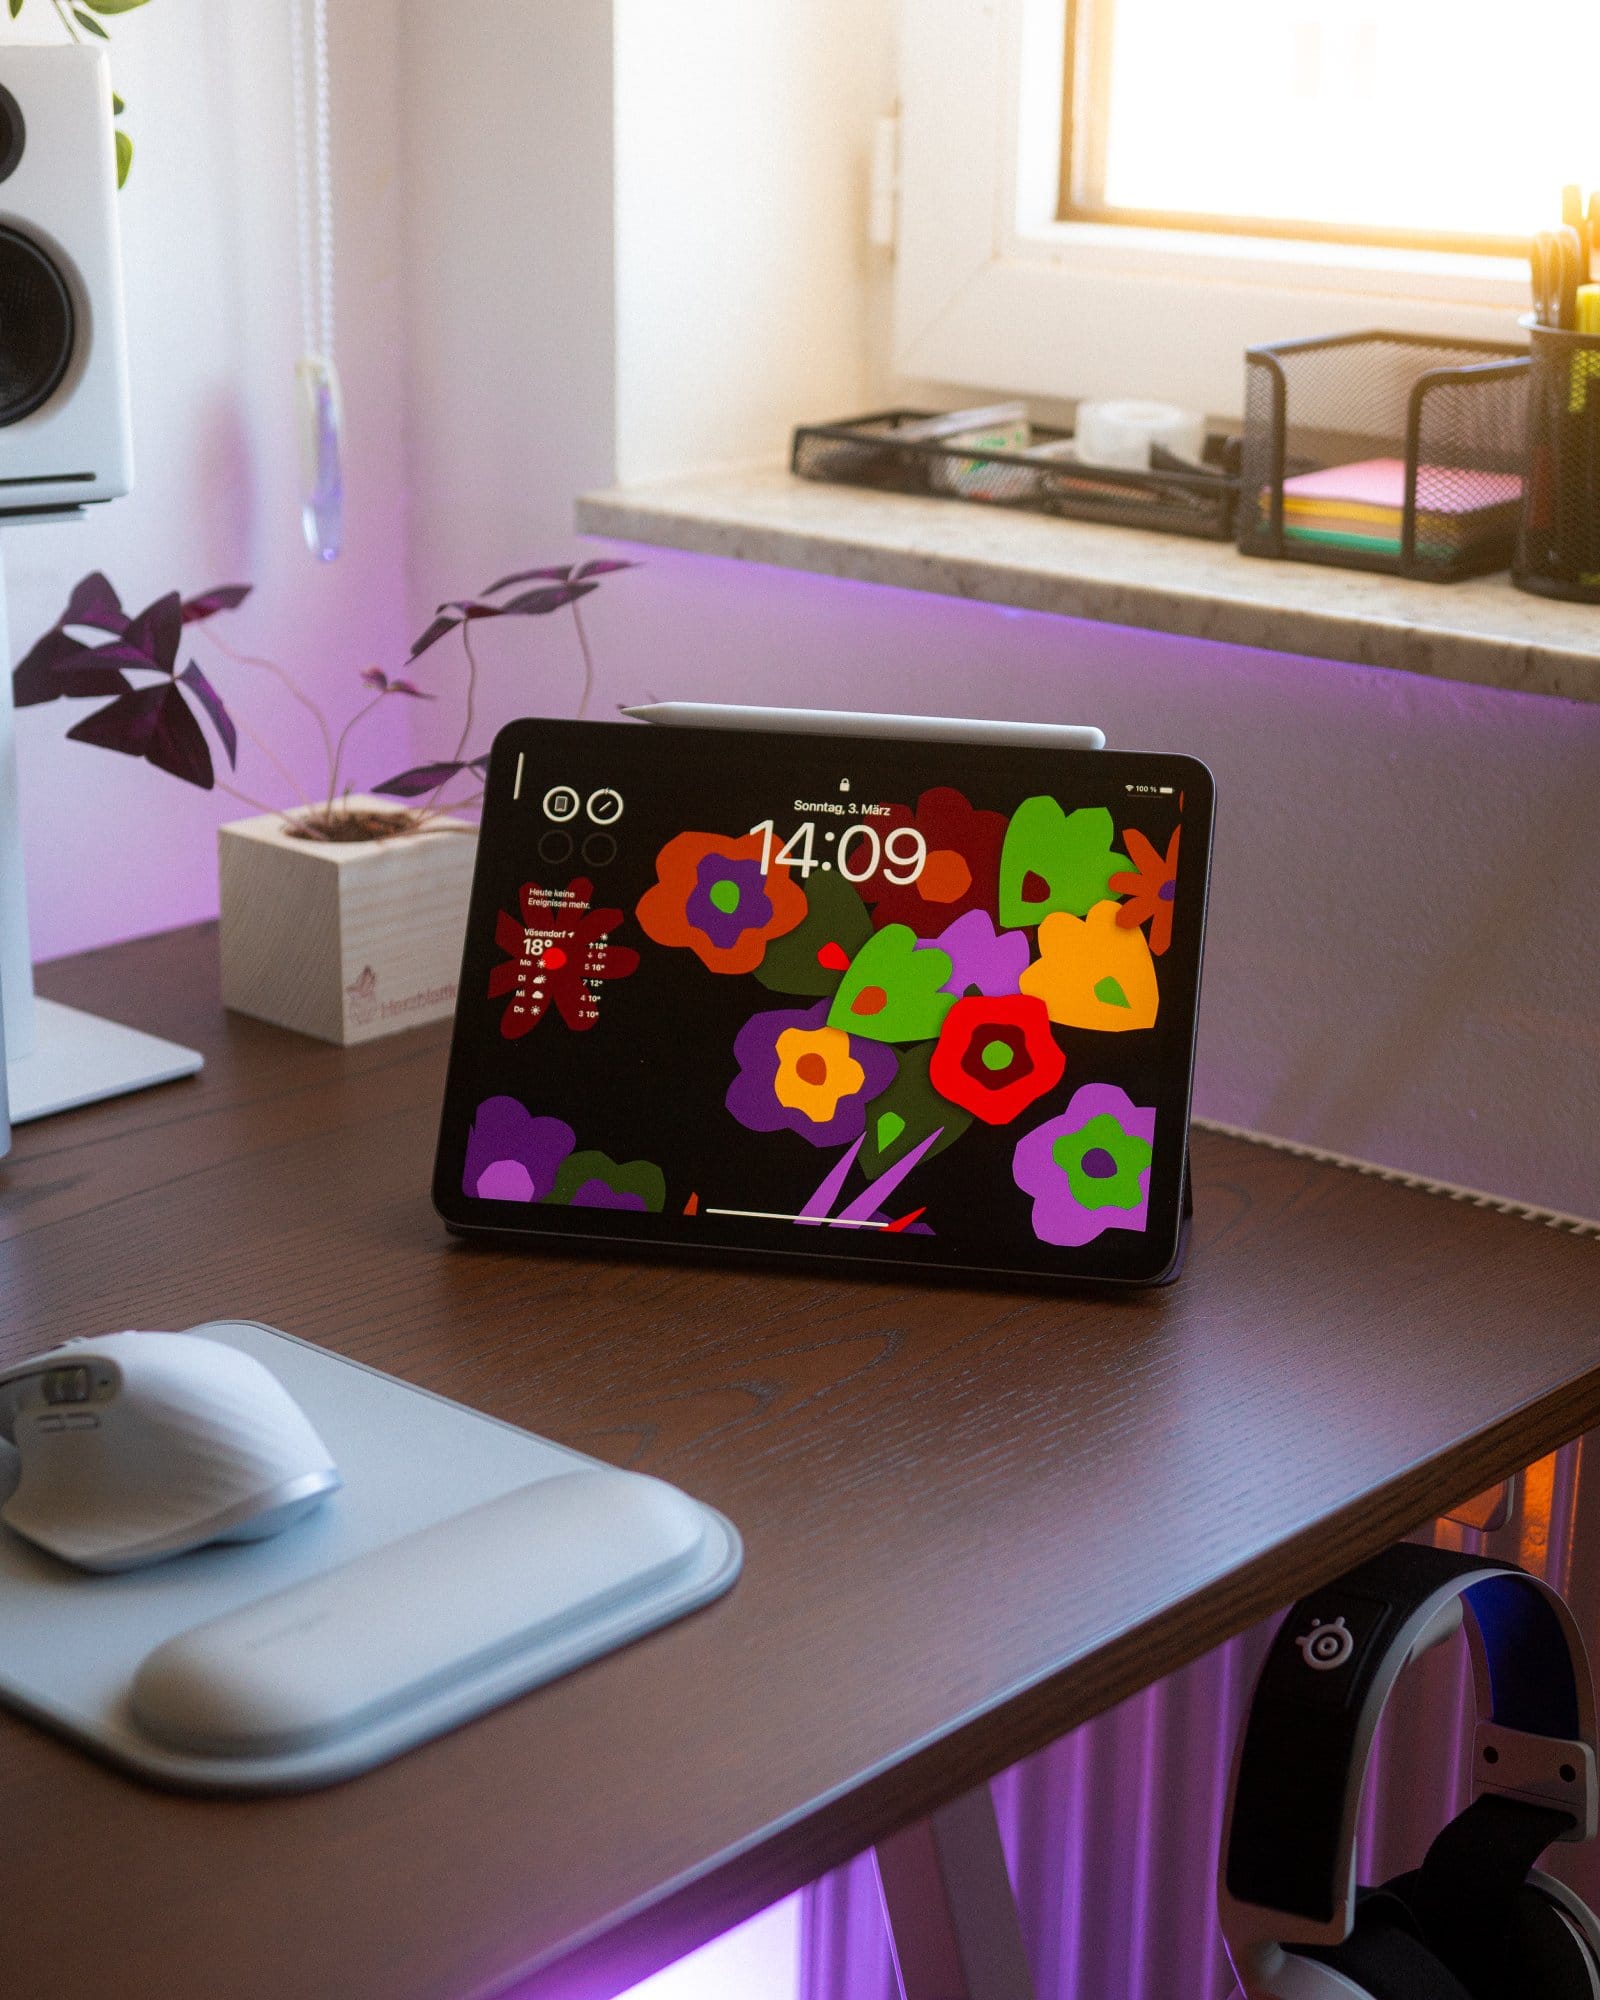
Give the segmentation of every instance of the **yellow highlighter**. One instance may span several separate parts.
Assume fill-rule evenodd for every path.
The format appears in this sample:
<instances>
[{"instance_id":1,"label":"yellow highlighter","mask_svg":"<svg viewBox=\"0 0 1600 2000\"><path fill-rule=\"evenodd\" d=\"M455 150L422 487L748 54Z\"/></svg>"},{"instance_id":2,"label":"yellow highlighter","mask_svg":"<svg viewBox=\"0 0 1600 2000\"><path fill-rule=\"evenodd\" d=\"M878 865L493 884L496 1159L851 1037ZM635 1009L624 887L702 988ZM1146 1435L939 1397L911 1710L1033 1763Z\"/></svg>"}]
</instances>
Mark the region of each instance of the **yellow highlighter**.
<instances>
[{"instance_id":1,"label":"yellow highlighter","mask_svg":"<svg viewBox=\"0 0 1600 2000\"><path fill-rule=\"evenodd\" d=\"M1587 409L1590 382L1600 381L1600 350L1585 349L1574 356L1569 389L1569 412L1578 413ZM1577 286L1574 330L1583 335L1600 336L1600 283L1586 283Z\"/></svg>"}]
</instances>

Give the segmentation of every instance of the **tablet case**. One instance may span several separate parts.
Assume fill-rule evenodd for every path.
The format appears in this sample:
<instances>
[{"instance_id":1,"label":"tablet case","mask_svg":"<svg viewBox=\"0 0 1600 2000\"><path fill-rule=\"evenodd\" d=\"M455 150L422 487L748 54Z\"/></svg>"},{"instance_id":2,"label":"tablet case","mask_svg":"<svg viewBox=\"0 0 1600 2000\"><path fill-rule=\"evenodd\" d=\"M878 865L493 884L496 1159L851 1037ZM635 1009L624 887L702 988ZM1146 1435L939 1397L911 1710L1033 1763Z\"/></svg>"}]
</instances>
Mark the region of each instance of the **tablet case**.
<instances>
[{"instance_id":1,"label":"tablet case","mask_svg":"<svg viewBox=\"0 0 1600 2000\"><path fill-rule=\"evenodd\" d=\"M707 1603L731 1587L743 1558L737 1531L717 1512L660 1483L639 1478L260 1324L219 1320L191 1330L261 1359L305 1409L341 1467L346 1485L311 1517L268 1542L214 1547L122 1575L91 1575L61 1563L0 1528L0 1700L141 1776L188 1789L251 1792L308 1789L352 1776ZM251 1666L249 1683L215 1673L224 1651ZM0 1496L15 1480L16 1454L0 1444ZM261 1643L282 1632L291 1640L276 1654Z\"/></svg>"}]
</instances>

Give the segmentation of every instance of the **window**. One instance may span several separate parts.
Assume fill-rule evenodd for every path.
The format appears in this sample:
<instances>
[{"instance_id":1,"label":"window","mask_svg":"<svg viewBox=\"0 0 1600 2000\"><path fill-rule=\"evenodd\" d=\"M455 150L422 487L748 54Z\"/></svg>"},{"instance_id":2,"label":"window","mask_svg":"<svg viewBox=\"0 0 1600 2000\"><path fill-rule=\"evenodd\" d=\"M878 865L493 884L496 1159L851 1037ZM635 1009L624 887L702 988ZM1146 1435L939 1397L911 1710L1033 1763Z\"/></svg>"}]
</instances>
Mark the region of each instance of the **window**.
<instances>
[{"instance_id":1,"label":"window","mask_svg":"<svg viewBox=\"0 0 1600 2000\"><path fill-rule=\"evenodd\" d=\"M1600 8L1591 0L1521 0L1514 14L1490 0L1229 0L1073 0L1067 31L1060 218L1360 243L1513 252L1555 218L1557 191L1600 157L1592 82L1600 70ZM1580 134L1589 156L1573 155Z\"/></svg>"},{"instance_id":2,"label":"window","mask_svg":"<svg viewBox=\"0 0 1600 2000\"><path fill-rule=\"evenodd\" d=\"M1529 306L1527 261L1509 243L1554 216L1561 183L1600 172L1600 122L1583 105L1600 67L1600 7L1595 0L1520 0L1513 19L1498 0L1092 0L910 0L901 9L900 215L895 276L894 368L902 378L1054 398L1148 394L1226 419L1240 414L1247 344L1378 327L1506 341ZM1287 112L1268 80L1310 93ZM1573 53L1559 66L1549 60L1550 36ZM1595 160L1565 156L1593 136Z\"/></svg>"}]
</instances>

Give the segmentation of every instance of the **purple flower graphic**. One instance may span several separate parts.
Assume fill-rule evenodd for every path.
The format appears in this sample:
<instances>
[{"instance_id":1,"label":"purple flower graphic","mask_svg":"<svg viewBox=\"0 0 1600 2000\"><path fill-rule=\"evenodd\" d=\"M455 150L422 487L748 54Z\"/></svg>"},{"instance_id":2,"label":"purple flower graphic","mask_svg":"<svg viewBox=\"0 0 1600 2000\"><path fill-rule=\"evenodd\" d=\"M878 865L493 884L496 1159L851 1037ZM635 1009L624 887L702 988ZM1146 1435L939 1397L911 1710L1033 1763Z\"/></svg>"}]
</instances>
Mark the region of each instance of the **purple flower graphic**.
<instances>
[{"instance_id":1,"label":"purple flower graphic","mask_svg":"<svg viewBox=\"0 0 1600 2000\"><path fill-rule=\"evenodd\" d=\"M773 909L758 862L709 853L698 864L695 887L687 900L684 913L688 923L705 934L717 950L730 950L747 931L763 929L773 918Z\"/></svg>"},{"instance_id":2,"label":"purple flower graphic","mask_svg":"<svg viewBox=\"0 0 1600 2000\"><path fill-rule=\"evenodd\" d=\"M495 1096L480 1103L468 1138L463 1176L463 1193L478 1199L541 1202L553 1191L561 1165L574 1150L577 1135L562 1120L533 1114L512 1096Z\"/></svg>"},{"instance_id":3,"label":"purple flower graphic","mask_svg":"<svg viewBox=\"0 0 1600 2000\"><path fill-rule=\"evenodd\" d=\"M943 990L963 997L974 988L984 997L1003 997L1020 991L1020 978L1030 962L1029 940L1022 931L998 931L987 909L973 909L958 918L933 940L951 959L953 972Z\"/></svg>"},{"instance_id":4,"label":"purple flower graphic","mask_svg":"<svg viewBox=\"0 0 1600 2000\"><path fill-rule=\"evenodd\" d=\"M746 1129L761 1132L790 1129L820 1148L860 1140L865 1130L865 1106L893 1083L899 1060L889 1047L826 1025L831 1002L826 997L811 1008L768 1010L755 1015L743 1025L733 1045L740 1072L726 1093L726 1108Z\"/></svg>"},{"instance_id":5,"label":"purple flower graphic","mask_svg":"<svg viewBox=\"0 0 1600 2000\"><path fill-rule=\"evenodd\" d=\"M1079 1248L1111 1227L1139 1231L1147 1227L1149 1173L1155 1122L1155 1108L1136 1106L1119 1086L1092 1082L1077 1088L1063 1113L1045 1122L1020 1139L1013 1156L1013 1176L1018 1186L1033 1197L1032 1228L1042 1242Z\"/></svg>"}]
</instances>

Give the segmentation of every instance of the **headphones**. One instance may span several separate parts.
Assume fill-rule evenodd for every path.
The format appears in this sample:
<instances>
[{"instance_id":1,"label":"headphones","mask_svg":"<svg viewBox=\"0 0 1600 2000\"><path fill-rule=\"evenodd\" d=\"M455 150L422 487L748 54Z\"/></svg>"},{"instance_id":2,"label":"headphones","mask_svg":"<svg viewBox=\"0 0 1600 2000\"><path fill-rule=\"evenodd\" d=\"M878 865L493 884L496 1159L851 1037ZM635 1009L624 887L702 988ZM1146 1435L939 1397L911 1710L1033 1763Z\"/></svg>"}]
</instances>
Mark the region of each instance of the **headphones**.
<instances>
[{"instance_id":1,"label":"headphones","mask_svg":"<svg viewBox=\"0 0 1600 2000\"><path fill-rule=\"evenodd\" d=\"M1514 1565L1402 1543L1295 1604L1272 1641L1237 1748L1219 1866L1219 1912L1228 1954L1247 2000L1600 2000L1600 1921L1570 1889L1532 1866L1551 1841L1593 1839L1597 1813L1594 1692L1581 1636L1560 1594ZM1436 1837L1421 1866L1370 1890L1355 1885L1356 1821L1374 1732L1391 1690L1407 1662L1466 1624L1477 1698L1472 1803Z\"/></svg>"}]
</instances>

